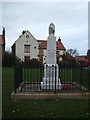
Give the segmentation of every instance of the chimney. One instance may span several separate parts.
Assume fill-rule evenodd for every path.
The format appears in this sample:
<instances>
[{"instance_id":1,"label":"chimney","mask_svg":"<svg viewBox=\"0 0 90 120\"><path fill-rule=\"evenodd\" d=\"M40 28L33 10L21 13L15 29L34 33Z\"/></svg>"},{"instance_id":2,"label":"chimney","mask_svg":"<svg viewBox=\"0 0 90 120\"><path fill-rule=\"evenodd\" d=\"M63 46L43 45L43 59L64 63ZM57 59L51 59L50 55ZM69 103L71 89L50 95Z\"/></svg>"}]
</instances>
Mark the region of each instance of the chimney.
<instances>
[{"instance_id":1,"label":"chimney","mask_svg":"<svg viewBox=\"0 0 90 120\"><path fill-rule=\"evenodd\" d=\"M60 36L58 40L59 41L61 41Z\"/></svg>"},{"instance_id":2,"label":"chimney","mask_svg":"<svg viewBox=\"0 0 90 120\"><path fill-rule=\"evenodd\" d=\"M5 28L3 28L2 34L5 39Z\"/></svg>"},{"instance_id":3,"label":"chimney","mask_svg":"<svg viewBox=\"0 0 90 120\"><path fill-rule=\"evenodd\" d=\"M26 31L27 30L23 30L22 34L24 34Z\"/></svg>"}]
</instances>

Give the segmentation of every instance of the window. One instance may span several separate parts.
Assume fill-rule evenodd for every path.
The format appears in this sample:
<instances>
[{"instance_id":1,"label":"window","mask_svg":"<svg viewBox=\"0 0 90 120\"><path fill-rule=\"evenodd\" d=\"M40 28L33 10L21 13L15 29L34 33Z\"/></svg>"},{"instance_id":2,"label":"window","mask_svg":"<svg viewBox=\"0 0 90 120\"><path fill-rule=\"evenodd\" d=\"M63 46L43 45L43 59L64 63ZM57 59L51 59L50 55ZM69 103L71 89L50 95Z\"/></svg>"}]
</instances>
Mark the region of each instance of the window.
<instances>
[{"instance_id":1,"label":"window","mask_svg":"<svg viewBox=\"0 0 90 120\"><path fill-rule=\"evenodd\" d=\"M34 49L36 49L36 46L34 46Z\"/></svg>"},{"instance_id":2,"label":"window","mask_svg":"<svg viewBox=\"0 0 90 120\"><path fill-rule=\"evenodd\" d=\"M39 51L40 54L43 54L43 50L41 48Z\"/></svg>"},{"instance_id":3,"label":"window","mask_svg":"<svg viewBox=\"0 0 90 120\"><path fill-rule=\"evenodd\" d=\"M57 64L59 61L59 57L57 57Z\"/></svg>"},{"instance_id":4,"label":"window","mask_svg":"<svg viewBox=\"0 0 90 120\"><path fill-rule=\"evenodd\" d=\"M26 38L29 38L29 35L26 35Z\"/></svg>"},{"instance_id":5,"label":"window","mask_svg":"<svg viewBox=\"0 0 90 120\"><path fill-rule=\"evenodd\" d=\"M59 51L56 51L57 54L59 54Z\"/></svg>"},{"instance_id":6,"label":"window","mask_svg":"<svg viewBox=\"0 0 90 120\"><path fill-rule=\"evenodd\" d=\"M24 45L24 53L30 53L30 45Z\"/></svg>"},{"instance_id":7,"label":"window","mask_svg":"<svg viewBox=\"0 0 90 120\"><path fill-rule=\"evenodd\" d=\"M56 43L56 48L58 48L58 45Z\"/></svg>"},{"instance_id":8,"label":"window","mask_svg":"<svg viewBox=\"0 0 90 120\"><path fill-rule=\"evenodd\" d=\"M25 62L30 60L30 56L24 56L24 60Z\"/></svg>"}]
</instances>

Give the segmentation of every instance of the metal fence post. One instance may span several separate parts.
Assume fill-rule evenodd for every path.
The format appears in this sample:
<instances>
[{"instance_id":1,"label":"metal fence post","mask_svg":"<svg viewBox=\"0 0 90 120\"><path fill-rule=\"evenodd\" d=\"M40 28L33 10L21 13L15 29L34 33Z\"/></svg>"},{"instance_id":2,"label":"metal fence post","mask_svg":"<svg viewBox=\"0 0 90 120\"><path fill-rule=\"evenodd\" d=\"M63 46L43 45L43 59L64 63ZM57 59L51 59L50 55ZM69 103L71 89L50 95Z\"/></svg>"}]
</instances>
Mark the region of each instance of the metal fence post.
<instances>
[{"instance_id":1,"label":"metal fence post","mask_svg":"<svg viewBox=\"0 0 90 120\"><path fill-rule=\"evenodd\" d=\"M14 66L14 93L16 93L16 63Z\"/></svg>"},{"instance_id":2,"label":"metal fence post","mask_svg":"<svg viewBox=\"0 0 90 120\"><path fill-rule=\"evenodd\" d=\"M54 76L54 65L52 65L52 91L53 89L53 82L54 78L53 80Z\"/></svg>"},{"instance_id":3,"label":"metal fence post","mask_svg":"<svg viewBox=\"0 0 90 120\"><path fill-rule=\"evenodd\" d=\"M80 84L82 87L82 75L83 67L81 63L80 68Z\"/></svg>"},{"instance_id":4,"label":"metal fence post","mask_svg":"<svg viewBox=\"0 0 90 120\"><path fill-rule=\"evenodd\" d=\"M21 64L19 70L20 68L20 84L22 82L23 78L23 64Z\"/></svg>"},{"instance_id":5,"label":"metal fence post","mask_svg":"<svg viewBox=\"0 0 90 120\"><path fill-rule=\"evenodd\" d=\"M88 66L87 73L88 85L88 92L90 92L90 66ZM90 100L90 95L89 98Z\"/></svg>"},{"instance_id":6,"label":"metal fence post","mask_svg":"<svg viewBox=\"0 0 90 120\"><path fill-rule=\"evenodd\" d=\"M42 81L42 64L40 67L40 81Z\"/></svg>"},{"instance_id":7,"label":"metal fence post","mask_svg":"<svg viewBox=\"0 0 90 120\"><path fill-rule=\"evenodd\" d=\"M14 93L16 93L18 88L19 87L21 82L22 82L23 78L23 64L15 64L14 67Z\"/></svg>"},{"instance_id":8,"label":"metal fence post","mask_svg":"<svg viewBox=\"0 0 90 120\"><path fill-rule=\"evenodd\" d=\"M55 66L55 94L56 92L56 64Z\"/></svg>"}]
</instances>

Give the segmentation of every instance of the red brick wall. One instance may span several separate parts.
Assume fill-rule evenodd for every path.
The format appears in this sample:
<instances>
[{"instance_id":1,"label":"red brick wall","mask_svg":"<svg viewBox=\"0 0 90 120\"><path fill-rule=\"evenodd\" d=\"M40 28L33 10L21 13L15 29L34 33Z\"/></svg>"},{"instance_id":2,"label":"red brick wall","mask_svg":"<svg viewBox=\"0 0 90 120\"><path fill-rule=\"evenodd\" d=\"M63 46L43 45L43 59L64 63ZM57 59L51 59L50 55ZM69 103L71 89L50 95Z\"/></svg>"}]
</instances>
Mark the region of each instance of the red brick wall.
<instances>
[{"instance_id":1,"label":"red brick wall","mask_svg":"<svg viewBox=\"0 0 90 120\"><path fill-rule=\"evenodd\" d=\"M87 55L87 59L89 63L90 61L90 49L89 49Z\"/></svg>"},{"instance_id":2,"label":"red brick wall","mask_svg":"<svg viewBox=\"0 0 90 120\"><path fill-rule=\"evenodd\" d=\"M0 55L3 59L5 51L5 46L4 45L0 45Z\"/></svg>"}]
</instances>

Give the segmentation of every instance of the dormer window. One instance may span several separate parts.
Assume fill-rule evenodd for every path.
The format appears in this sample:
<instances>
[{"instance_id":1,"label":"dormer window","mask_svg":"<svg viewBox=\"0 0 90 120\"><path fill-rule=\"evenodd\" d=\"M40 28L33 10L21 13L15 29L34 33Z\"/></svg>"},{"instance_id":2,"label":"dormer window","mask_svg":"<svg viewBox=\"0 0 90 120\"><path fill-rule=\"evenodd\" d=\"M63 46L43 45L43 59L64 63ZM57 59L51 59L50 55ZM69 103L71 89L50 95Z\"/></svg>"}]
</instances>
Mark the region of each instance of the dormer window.
<instances>
[{"instance_id":1,"label":"dormer window","mask_svg":"<svg viewBox=\"0 0 90 120\"><path fill-rule=\"evenodd\" d=\"M56 43L56 48L58 48L58 45Z\"/></svg>"}]
</instances>

